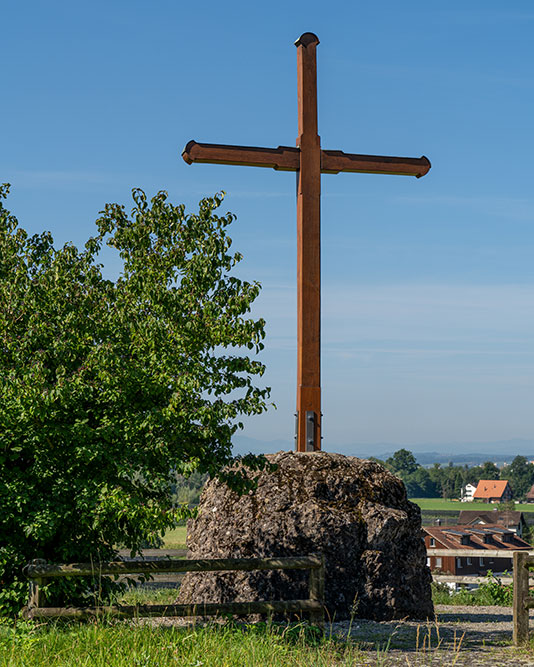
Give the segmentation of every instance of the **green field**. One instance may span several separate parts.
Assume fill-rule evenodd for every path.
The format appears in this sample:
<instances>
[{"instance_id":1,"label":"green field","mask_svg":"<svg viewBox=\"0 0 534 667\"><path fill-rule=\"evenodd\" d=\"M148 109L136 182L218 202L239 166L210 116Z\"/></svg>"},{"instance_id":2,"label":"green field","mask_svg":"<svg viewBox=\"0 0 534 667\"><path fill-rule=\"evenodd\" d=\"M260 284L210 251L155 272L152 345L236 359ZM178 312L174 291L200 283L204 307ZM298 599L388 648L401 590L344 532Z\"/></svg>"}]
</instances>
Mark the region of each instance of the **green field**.
<instances>
[{"instance_id":1,"label":"green field","mask_svg":"<svg viewBox=\"0 0 534 667\"><path fill-rule=\"evenodd\" d=\"M172 549L186 549L186 541L187 531L186 526L178 526L173 529L168 531L163 538L164 544L163 548Z\"/></svg>"},{"instance_id":2,"label":"green field","mask_svg":"<svg viewBox=\"0 0 534 667\"><path fill-rule=\"evenodd\" d=\"M459 501L437 498L410 498L410 501L416 503L423 510L451 510L455 511L470 510L491 511L497 507L495 504L478 502L467 502L463 503ZM514 509L518 511L530 512L534 512L534 504L516 504Z\"/></svg>"}]
</instances>

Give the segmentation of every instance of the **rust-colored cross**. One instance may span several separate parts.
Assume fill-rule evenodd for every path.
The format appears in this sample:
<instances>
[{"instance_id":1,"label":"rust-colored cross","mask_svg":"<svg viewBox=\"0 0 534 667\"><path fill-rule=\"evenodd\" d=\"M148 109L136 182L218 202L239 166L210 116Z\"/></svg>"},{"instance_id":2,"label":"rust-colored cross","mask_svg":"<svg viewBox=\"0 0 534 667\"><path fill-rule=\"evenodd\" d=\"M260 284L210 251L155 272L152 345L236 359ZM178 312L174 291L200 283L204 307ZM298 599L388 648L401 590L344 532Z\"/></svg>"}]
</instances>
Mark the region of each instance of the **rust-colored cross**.
<instances>
[{"instance_id":1,"label":"rust-colored cross","mask_svg":"<svg viewBox=\"0 0 534 667\"><path fill-rule=\"evenodd\" d=\"M317 110L316 46L320 43L315 34L306 32L296 41L298 77L298 129L297 148L282 146L275 148L249 147L189 142L182 155L188 165L194 162L267 167L277 170L296 171L298 175L297 198L297 351L297 408L296 449L301 452L321 450L320 329L320 197L321 173L349 172L406 175L421 177L431 168L427 157L415 158L391 157L349 154L336 150L322 150L318 133Z\"/></svg>"}]
</instances>

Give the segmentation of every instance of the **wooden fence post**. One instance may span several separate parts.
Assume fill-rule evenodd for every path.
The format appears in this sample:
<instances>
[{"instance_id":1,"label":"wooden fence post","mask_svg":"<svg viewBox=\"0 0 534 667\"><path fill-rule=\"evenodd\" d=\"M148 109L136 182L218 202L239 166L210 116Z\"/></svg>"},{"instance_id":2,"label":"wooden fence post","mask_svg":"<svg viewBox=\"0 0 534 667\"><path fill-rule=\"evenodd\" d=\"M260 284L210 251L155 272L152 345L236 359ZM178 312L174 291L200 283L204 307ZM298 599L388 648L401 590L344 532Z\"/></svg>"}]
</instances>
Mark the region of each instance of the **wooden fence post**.
<instances>
[{"instance_id":1,"label":"wooden fence post","mask_svg":"<svg viewBox=\"0 0 534 667\"><path fill-rule=\"evenodd\" d=\"M518 646L528 642L529 632L529 611L525 605L529 590L529 572L526 566L526 562L530 558L528 553L516 551L513 555L513 577L514 581L513 600L513 639L514 645Z\"/></svg>"},{"instance_id":2,"label":"wooden fence post","mask_svg":"<svg viewBox=\"0 0 534 667\"><path fill-rule=\"evenodd\" d=\"M28 609L37 608L41 607L44 600L42 587L44 583L45 579L41 577L39 578L32 578L29 582L29 592ZM46 564L46 560L42 559L34 559L29 563L32 565L37 566Z\"/></svg>"},{"instance_id":3,"label":"wooden fence post","mask_svg":"<svg viewBox=\"0 0 534 667\"><path fill-rule=\"evenodd\" d=\"M321 564L319 568L310 569L309 580L309 599L320 603L322 609L310 613L310 621L313 623L322 623L324 620L324 607L325 585L325 560L324 556L322 553L313 555L320 559Z\"/></svg>"}]
</instances>

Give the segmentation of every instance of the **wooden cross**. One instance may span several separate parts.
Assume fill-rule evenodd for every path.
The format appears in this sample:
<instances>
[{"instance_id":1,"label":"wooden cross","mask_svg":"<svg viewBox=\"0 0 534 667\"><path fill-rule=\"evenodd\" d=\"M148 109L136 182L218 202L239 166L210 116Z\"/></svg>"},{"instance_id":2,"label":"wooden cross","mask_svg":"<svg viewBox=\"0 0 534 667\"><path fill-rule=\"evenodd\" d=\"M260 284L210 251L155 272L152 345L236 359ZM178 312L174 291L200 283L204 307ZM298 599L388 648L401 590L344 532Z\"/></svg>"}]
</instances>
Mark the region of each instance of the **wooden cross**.
<instances>
[{"instance_id":1,"label":"wooden cross","mask_svg":"<svg viewBox=\"0 0 534 667\"><path fill-rule=\"evenodd\" d=\"M265 167L286 171L296 171L298 176L297 195L297 347L298 351L297 378L296 449L301 452L321 450L320 330L320 197L321 173L349 172L424 176L432 166L426 157L416 158L391 157L348 154L338 150L322 150L318 133L317 110L316 46L320 43L315 34L306 32L296 41L298 78L298 135L296 147L263 148L189 142L181 155L188 164L195 162Z\"/></svg>"}]
</instances>

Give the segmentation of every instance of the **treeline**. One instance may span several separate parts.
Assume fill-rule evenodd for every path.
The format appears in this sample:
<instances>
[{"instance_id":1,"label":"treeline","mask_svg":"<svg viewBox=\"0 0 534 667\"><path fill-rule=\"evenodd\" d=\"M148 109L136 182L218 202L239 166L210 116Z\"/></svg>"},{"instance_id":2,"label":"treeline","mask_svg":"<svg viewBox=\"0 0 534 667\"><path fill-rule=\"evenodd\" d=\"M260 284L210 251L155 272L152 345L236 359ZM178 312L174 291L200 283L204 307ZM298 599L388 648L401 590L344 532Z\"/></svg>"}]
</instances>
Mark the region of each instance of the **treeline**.
<instances>
[{"instance_id":1,"label":"treeline","mask_svg":"<svg viewBox=\"0 0 534 667\"><path fill-rule=\"evenodd\" d=\"M202 490L208 478L208 474L203 474L196 472L187 477L173 473L173 481L170 490L172 498L172 504L175 506L183 506L194 507L198 506Z\"/></svg>"},{"instance_id":2,"label":"treeline","mask_svg":"<svg viewBox=\"0 0 534 667\"><path fill-rule=\"evenodd\" d=\"M480 479L492 480L507 479L511 487L514 499L519 500L523 499L534 483L534 465L528 462L524 456L516 456L511 464L499 470L493 462L488 461L479 466L455 466L451 462L443 467L439 462L427 469L416 462L415 456L409 451L401 448L385 461L375 459L404 481L409 497L425 497L460 498L462 487L469 483L476 486Z\"/></svg>"}]
</instances>

